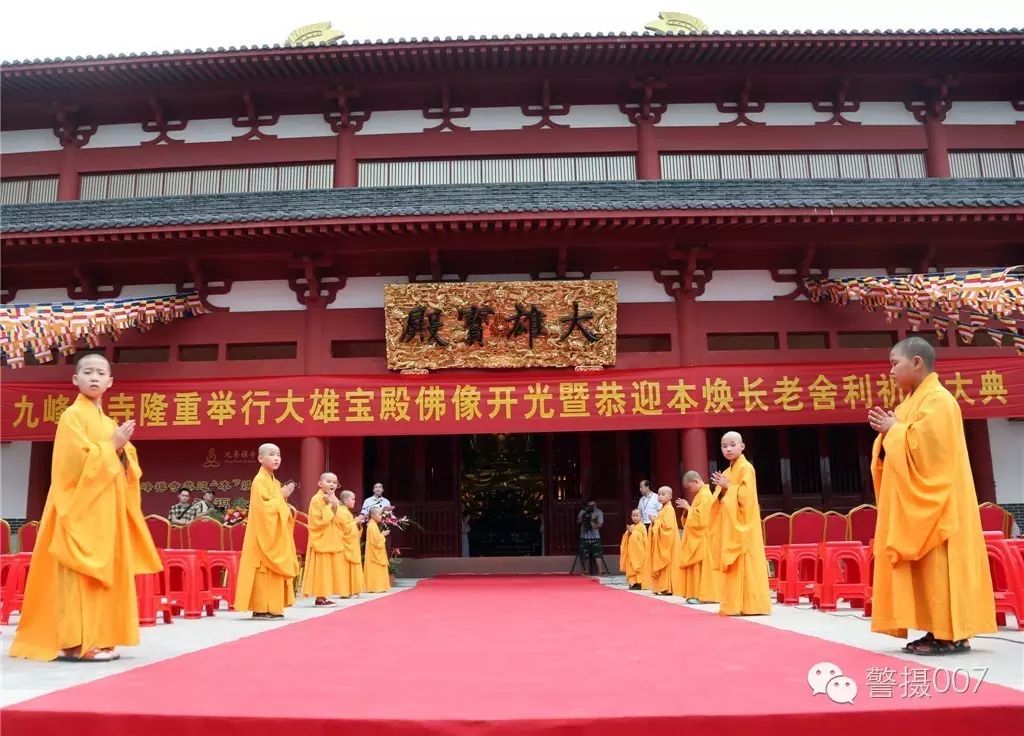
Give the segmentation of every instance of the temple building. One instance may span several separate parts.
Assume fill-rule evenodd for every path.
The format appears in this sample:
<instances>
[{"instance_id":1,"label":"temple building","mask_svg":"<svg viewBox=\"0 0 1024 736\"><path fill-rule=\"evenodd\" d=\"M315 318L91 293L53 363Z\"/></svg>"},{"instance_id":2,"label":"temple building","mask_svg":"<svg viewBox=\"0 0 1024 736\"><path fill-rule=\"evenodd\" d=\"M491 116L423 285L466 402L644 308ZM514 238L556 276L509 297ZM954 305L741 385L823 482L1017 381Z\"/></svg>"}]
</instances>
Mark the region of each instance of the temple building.
<instances>
[{"instance_id":1,"label":"temple building","mask_svg":"<svg viewBox=\"0 0 1024 736\"><path fill-rule=\"evenodd\" d=\"M403 555L424 558L573 554L582 499L594 497L605 514L604 543L614 551L642 479L679 489L682 472L720 468L722 431L740 429L757 472L762 511L843 510L872 501L868 407L900 400L888 375L890 346L915 331L937 345L941 377L961 401L979 500L999 502L1024 522L1024 361L1013 320L954 323L895 298L868 311L842 295L877 287L895 294L911 274L958 291L1024 262L1024 32L1018 31L807 32L525 36L182 51L5 63L2 67L2 294L5 309L59 304L82 319L56 336L5 328L2 417L3 517L37 520L47 492L53 428L72 391L70 363L91 342L113 362L108 414L137 420L146 513L166 514L178 490L215 488L221 504L246 497L259 443L273 441L283 448L281 478L299 481L296 506L304 508L325 468L361 498L379 481L388 499L422 526L401 535Z\"/></svg>"}]
</instances>

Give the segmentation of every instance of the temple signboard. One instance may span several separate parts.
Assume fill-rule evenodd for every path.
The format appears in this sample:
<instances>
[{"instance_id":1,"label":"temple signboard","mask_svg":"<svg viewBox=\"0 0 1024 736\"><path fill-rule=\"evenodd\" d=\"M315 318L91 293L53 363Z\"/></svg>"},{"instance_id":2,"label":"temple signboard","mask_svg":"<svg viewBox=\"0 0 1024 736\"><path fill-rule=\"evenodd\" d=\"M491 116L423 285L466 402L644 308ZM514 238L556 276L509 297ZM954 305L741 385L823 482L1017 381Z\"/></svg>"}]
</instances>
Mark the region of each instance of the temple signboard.
<instances>
[{"instance_id":1,"label":"temple signboard","mask_svg":"<svg viewBox=\"0 0 1024 736\"><path fill-rule=\"evenodd\" d=\"M385 286L386 335L388 367L393 370L611 366L616 362L617 286L615 281L546 281L397 284Z\"/></svg>"}]
</instances>

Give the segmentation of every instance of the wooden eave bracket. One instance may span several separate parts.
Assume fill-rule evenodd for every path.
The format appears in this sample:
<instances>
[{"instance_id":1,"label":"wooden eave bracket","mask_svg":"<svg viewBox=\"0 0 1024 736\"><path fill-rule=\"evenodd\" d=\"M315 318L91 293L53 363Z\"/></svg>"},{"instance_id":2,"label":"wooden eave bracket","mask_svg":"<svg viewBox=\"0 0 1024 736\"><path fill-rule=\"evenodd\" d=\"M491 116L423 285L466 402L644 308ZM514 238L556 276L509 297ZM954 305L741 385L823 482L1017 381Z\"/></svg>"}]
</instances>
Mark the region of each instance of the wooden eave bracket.
<instances>
[{"instance_id":1,"label":"wooden eave bracket","mask_svg":"<svg viewBox=\"0 0 1024 736\"><path fill-rule=\"evenodd\" d=\"M334 259L328 255L322 256L297 256L290 259L288 265L291 270L299 272L289 276L288 281L290 289L295 293L299 303L305 307L316 306L326 307L335 301L338 293L346 285L347 277L334 274L323 275L320 270L332 268Z\"/></svg>"},{"instance_id":2,"label":"wooden eave bracket","mask_svg":"<svg viewBox=\"0 0 1024 736\"><path fill-rule=\"evenodd\" d=\"M350 102L360 96L360 92L358 88L352 85L339 85L324 91L324 96L328 99L334 101L334 109L324 113L323 117L335 134L350 130L356 134L371 117L371 111L353 110Z\"/></svg>"},{"instance_id":3,"label":"wooden eave bracket","mask_svg":"<svg viewBox=\"0 0 1024 736\"><path fill-rule=\"evenodd\" d=\"M0 287L0 304L6 304L11 303L15 300L18 290L17 288L4 287Z\"/></svg>"},{"instance_id":4,"label":"wooden eave bracket","mask_svg":"<svg viewBox=\"0 0 1024 736\"><path fill-rule=\"evenodd\" d=\"M538 122L522 126L525 129L548 129L567 128L570 126L551 120L552 117L565 116L570 112L570 105L566 104L553 105L551 101L550 82L546 77L542 82L541 89L541 105L521 105L521 112L526 117L541 117Z\"/></svg>"},{"instance_id":5,"label":"wooden eave bracket","mask_svg":"<svg viewBox=\"0 0 1024 736\"><path fill-rule=\"evenodd\" d=\"M98 129L98 125L82 125L77 121L78 104L57 102L51 105L56 119L53 129L54 136L59 140L62 147L71 147L80 148L86 146Z\"/></svg>"},{"instance_id":6,"label":"wooden eave bracket","mask_svg":"<svg viewBox=\"0 0 1024 736\"><path fill-rule=\"evenodd\" d=\"M158 134L156 138L142 142L142 145L178 144L185 142L183 140L171 138L169 133L184 131L189 121L183 120L169 120L162 104L156 97L150 97L147 101L153 116L153 120L141 123L144 132Z\"/></svg>"},{"instance_id":7,"label":"wooden eave bracket","mask_svg":"<svg viewBox=\"0 0 1024 736\"><path fill-rule=\"evenodd\" d=\"M753 81L750 77L746 77L736 100L732 102L720 101L715 103L719 112L727 114L734 114L737 116L731 121L719 122L719 126L724 127L744 125L751 126L765 126L766 123L750 119L748 115L764 112L766 105L765 101L757 102L751 101L751 93L753 85Z\"/></svg>"},{"instance_id":8,"label":"wooden eave bracket","mask_svg":"<svg viewBox=\"0 0 1024 736\"><path fill-rule=\"evenodd\" d=\"M119 297L123 288L122 284L102 285L97 285L94 277L86 265L76 263L73 267L74 282L67 287L68 298L74 300L84 300L95 301L101 299L115 299Z\"/></svg>"},{"instance_id":9,"label":"wooden eave bracket","mask_svg":"<svg viewBox=\"0 0 1024 736\"><path fill-rule=\"evenodd\" d=\"M844 125L849 126L860 126L861 122L848 120L844 115L848 113L857 112L860 107L860 102L849 99L850 78L844 75L838 82L830 100L825 100L818 102L812 102L812 108L817 112L829 114L831 117L826 120L814 122L816 126Z\"/></svg>"},{"instance_id":10,"label":"wooden eave bracket","mask_svg":"<svg viewBox=\"0 0 1024 736\"><path fill-rule=\"evenodd\" d=\"M786 294L774 296L773 301L789 301L794 300L801 296L809 297L807 281L811 279L820 279L827 278L829 274L829 268L816 268L812 266L816 251L816 246L811 245L806 247L799 263L796 268L770 268L769 270L772 280L778 283L794 283L794 290Z\"/></svg>"},{"instance_id":11,"label":"wooden eave bracket","mask_svg":"<svg viewBox=\"0 0 1024 736\"><path fill-rule=\"evenodd\" d=\"M914 274L926 274L933 270L940 273L944 271L944 267L935 262L936 246L933 244L927 244L923 249L920 257L914 265L906 266L886 266L886 271L889 276L898 276Z\"/></svg>"},{"instance_id":12,"label":"wooden eave bracket","mask_svg":"<svg viewBox=\"0 0 1024 736\"><path fill-rule=\"evenodd\" d=\"M657 268L652 270L652 275L656 281L662 285L667 295L675 299L679 298L694 299L704 294L707 285L713 276L712 252L707 247L693 246L688 247L674 246L668 249L667 257L671 261L679 262L678 268L674 269Z\"/></svg>"},{"instance_id":13,"label":"wooden eave bracket","mask_svg":"<svg viewBox=\"0 0 1024 736\"><path fill-rule=\"evenodd\" d=\"M441 90L441 106L437 108L428 108L423 111L424 118L428 120L441 120L438 125L428 128L424 128L424 132L448 132L468 131L469 127L455 124L453 120L466 118L470 115L471 109L465 106L452 106L451 101L451 93L449 84L443 83Z\"/></svg>"},{"instance_id":14,"label":"wooden eave bracket","mask_svg":"<svg viewBox=\"0 0 1024 736\"><path fill-rule=\"evenodd\" d=\"M636 102L620 103L619 109L629 120L634 125L640 122L649 123L655 125L660 122L664 113L667 109L667 103L654 101L655 93L667 88L667 83L656 77L650 76L643 79L634 77L629 82L629 88L635 92L639 91L640 100Z\"/></svg>"},{"instance_id":15,"label":"wooden eave bracket","mask_svg":"<svg viewBox=\"0 0 1024 736\"><path fill-rule=\"evenodd\" d=\"M233 281L219 281L209 282L199 259L195 257L190 257L187 262L187 266L193 281L176 282L176 289L179 293L189 291L194 291L199 295L201 303L211 312L224 312L231 311L226 307L220 307L209 303L208 297L212 295L224 295L230 293Z\"/></svg>"},{"instance_id":16,"label":"wooden eave bracket","mask_svg":"<svg viewBox=\"0 0 1024 736\"><path fill-rule=\"evenodd\" d=\"M440 249L436 246L431 246L428 251L430 272L429 274L412 273L408 274L407 278L409 283L429 283L450 282L455 283L468 281L468 272L450 273L445 273L441 260Z\"/></svg>"},{"instance_id":17,"label":"wooden eave bracket","mask_svg":"<svg viewBox=\"0 0 1024 736\"><path fill-rule=\"evenodd\" d=\"M556 270L553 272L535 272L531 273L532 280L589 280L593 271L589 269L569 270L568 255L568 246L564 243L558 243L557 252Z\"/></svg>"},{"instance_id":18,"label":"wooden eave bracket","mask_svg":"<svg viewBox=\"0 0 1024 736\"><path fill-rule=\"evenodd\" d=\"M246 132L232 138L233 141L261 140L277 140L277 135L263 132L260 128L273 126L277 124L280 118L280 114L271 114L261 115L257 113L252 93L246 90L242 96L245 113L241 116L232 117L232 125L237 128L248 129Z\"/></svg>"},{"instance_id":19,"label":"wooden eave bracket","mask_svg":"<svg viewBox=\"0 0 1024 736\"><path fill-rule=\"evenodd\" d=\"M952 88L958 86L959 81L953 74L940 78L929 78L921 81L921 94L919 98L907 100L904 103L906 109L913 114L916 121L923 124L929 119L943 122L952 106L951 92Z\"/></svg>"}]
</instances>

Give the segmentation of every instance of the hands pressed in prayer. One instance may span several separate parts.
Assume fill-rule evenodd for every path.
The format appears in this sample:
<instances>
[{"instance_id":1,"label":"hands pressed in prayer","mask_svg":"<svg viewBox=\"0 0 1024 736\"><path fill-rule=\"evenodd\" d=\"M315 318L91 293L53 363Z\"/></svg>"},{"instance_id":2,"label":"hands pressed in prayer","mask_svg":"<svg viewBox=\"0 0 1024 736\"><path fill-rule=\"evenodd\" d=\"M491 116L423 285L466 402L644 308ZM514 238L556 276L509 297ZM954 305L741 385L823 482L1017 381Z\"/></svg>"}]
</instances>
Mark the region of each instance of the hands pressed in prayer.
<instances>
[{"instance_id":1,"label":"hands pressed in prayer","mask_svg":"<svg viewBox=\"0 0 1024 736\"><path fill-rule=\"evenodd\" d=\"M112 436L112 441L115 451L119 451L130 441L137 423L133 420L127 420L116 429Z\"/></svg>"},{"instance_id":2,"label":"hands pressed in prayer","mask_svg":"<svg viewBox=\"0 0 1024 736\"><path fill-rule=\"evenodd\" d=\"M890 410L886 410L880 407L872 407L868 413L868 422L871 428L883 436L895 425L897 421L894 412Z\"/></svg>"},{"instance_id":3,"label":"hands pressed in prayer","mask_svg":"<svg viewBox=\"0 0 1024 736\"><path fill-rule=\"evenodd\" d=\"M682 509L690 509L690 504L684 499L680 498L675 500L675 504L677 508Z\"/></svg>"},{"instance_id":4,"label":"hands pressed in prayer","mask_svg":"<svg viewBox=\"0 0 1024 736\"><path fill-rule=\"evenodd\" d=\"M292 494L296 488L296 484L293 482L289 482L281 487L281 492L284 498L288 498Z\"/></svg>"},{"instance_id":5,"label":"hands pressed in prayer","mask_svg":"<svg viewBox=\"0 0 1024 736\"><path fill-rule=\"evenodd\" d=\"M722 496L724 493L729 486L729 482L727 478L720 472L716 472L711 475L711 479L716 485L720 487L722 491Z\"/></svg>"}]
</instances>

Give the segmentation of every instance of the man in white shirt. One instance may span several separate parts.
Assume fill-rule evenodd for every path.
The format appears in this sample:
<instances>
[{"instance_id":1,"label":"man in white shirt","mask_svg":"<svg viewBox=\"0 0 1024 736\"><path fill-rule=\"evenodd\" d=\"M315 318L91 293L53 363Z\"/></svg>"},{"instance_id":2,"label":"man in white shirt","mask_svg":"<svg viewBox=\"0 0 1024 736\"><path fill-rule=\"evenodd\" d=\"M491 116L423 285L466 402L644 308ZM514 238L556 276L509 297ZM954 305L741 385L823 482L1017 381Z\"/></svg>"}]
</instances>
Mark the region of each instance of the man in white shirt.
<instances>
[{"instance_id":1,"label":"man in white shirt","mask_svg":"<svg viewBox=\"0 0 1024 736\"><path fill-rule=\"evenodd\" d=\"M648 529L661 509L662 505L658 499L657 494L653 493L649 480L641 480L640 487L641 498L637 507L641 515L641 521Z\"/></svg>"},{"instance_id":2,"label":"man in white shirt","mask_svg":"<svg viewBox=\"0 0 1024 736\"><path fill-rule=\"evenodd\" d=\"M361 515L368 517L371 509L375 508L379 508L383 511L391 506L390 502L383 495L383 485L377 482L373 487L373 495L365 499L361 509Z\"/></svg>"}]
</instances>

